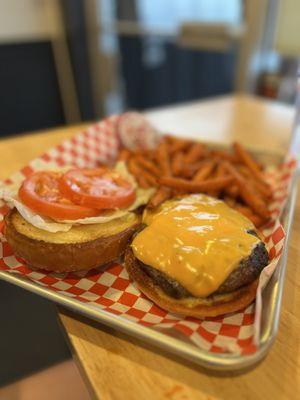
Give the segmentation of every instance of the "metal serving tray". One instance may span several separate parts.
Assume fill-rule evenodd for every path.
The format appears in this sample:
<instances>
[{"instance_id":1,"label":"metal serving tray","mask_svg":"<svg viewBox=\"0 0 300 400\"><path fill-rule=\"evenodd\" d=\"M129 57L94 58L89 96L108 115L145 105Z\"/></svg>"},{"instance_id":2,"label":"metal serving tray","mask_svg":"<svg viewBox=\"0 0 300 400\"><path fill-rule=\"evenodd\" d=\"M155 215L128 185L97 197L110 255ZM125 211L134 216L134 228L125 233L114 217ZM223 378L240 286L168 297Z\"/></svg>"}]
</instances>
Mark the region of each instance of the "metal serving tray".
<instances>
[{"instance_id":1,"label":"metal serving tray","mask_svg":"<svg viewBox=\"0 0 300 400\"><path fill-rule=\"evenodd\" d=\"M254 354L246 355L212 353L198 348L194 345L173 337L168 336L163 333L154 330L135 323L77 300L52 291L22 277L9 272L0 271L0 278L44 297L83 315L92 319L153 344L196 363L206 368L217 370L235 370L245 368L258 362L266 355L276 336L278 329L281 305L281 302L287 257L289 237L292 225L297 193L296 176L294 176L288 200L282 217L282 221L286 234L286 239L284 248L280 262L263 293L262 323L258 349ZM252 148L251 151L256 157L267 165L275 165L283 161L283 154L268 152ZM226 147L221 145L209 144L213 147Z\"/></svg>"}]
</instances>

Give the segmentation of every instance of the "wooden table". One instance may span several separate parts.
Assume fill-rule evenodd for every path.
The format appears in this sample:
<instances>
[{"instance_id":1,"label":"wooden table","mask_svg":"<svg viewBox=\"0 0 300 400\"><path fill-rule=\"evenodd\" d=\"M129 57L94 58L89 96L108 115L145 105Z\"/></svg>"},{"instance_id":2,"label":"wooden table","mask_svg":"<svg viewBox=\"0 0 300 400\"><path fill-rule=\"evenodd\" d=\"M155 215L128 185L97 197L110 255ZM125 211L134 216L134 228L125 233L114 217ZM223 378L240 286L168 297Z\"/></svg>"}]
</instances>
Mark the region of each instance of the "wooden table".
<instances>
[{"instance_id":1,"label":"wooden table","mask_svg":"<svg viewBox=\"0 0 300 400\"><path fill-rule=\"evenodd\" d=\"M82 318L64 310L60 310L60 317L74 351L79 366L94 397L103 400L128 399L165 399L170 400L213 399L220 398L233 400L244 399L300 399L300 269L296 267L300 265L300 199L299 197L290 244L282 311L278 337L267 358L253 369L240 375L229 373L224 375L205 371L199 367L104 326ZM151 121L164 130L174 133L212 140L230 141L236 138L246 144L254 144L271 149L286 148L293 118L293 111L290 107L262 101L255 98L237 96L220 98L177 107L162 109L148 114ZM0 179L16 170L50 146L72 135L79 127L72 127L1 141Z\"/></svg>"}]
</instances>

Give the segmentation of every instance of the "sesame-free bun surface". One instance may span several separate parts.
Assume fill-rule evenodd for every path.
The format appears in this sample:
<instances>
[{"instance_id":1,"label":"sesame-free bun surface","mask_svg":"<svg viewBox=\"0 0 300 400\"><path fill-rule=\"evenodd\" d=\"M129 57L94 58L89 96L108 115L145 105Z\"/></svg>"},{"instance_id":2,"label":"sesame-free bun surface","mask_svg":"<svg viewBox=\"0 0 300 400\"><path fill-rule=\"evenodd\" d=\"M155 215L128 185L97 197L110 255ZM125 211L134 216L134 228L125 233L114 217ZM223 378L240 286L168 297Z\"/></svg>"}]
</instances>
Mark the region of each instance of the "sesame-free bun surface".
<instances>
[{"instance_id":1,"label":"sesame-free bun surface","mask_svg":"<svg viewBox=\"0 0 300 400\"><path fill-rule=\"evenodd\" d=\"M16 255L22 257L31 268L42 269L57 272L63 272L85 270L91 269L100 266L116 259L122 255L133 234L139 225L139 218L136 214L131 213L119 219L102 224L84 225L73 226L68 232L61 232L53 233L45 231L35 227L29 223L14 209L5 217L5 234L6 238Z\"/></svg>"}]
</instances>

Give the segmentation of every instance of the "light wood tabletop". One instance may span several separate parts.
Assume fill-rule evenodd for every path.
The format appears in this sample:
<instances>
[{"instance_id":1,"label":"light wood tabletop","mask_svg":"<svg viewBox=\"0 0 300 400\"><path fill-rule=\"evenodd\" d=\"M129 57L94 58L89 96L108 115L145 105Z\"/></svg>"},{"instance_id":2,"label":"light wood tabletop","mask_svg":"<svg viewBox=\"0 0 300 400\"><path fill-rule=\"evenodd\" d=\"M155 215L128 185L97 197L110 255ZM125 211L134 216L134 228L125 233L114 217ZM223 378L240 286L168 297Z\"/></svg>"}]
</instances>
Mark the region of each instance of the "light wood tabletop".
<instances>
[{"instance_id":1,"label":"light wood tabletop","mask_svg":"<svg viewBox=\"0 0 300 400\"><path fill-rule=\"evenodd\" d=\"M299 247L300 235L300 196L298 199L289 249L288 263L278 337L265 360L254 368L240 374L232 373L223 374L206 371L195 365L112 329L61 309L60 318L68 337L79 365L94 398L103 400L124 399L162 399L173 400L210 399L300 399L300 268L300 251ZM172 133L214 141L229 142L237 138L244 144L258 146L272 150L287 148L293 117L293 108L245 96L225 97L168 108L162 109L148 113L150 120L162 130ZM0 179L5 177L51 146L70 136L82 127L64 127L51 131L0 141Z\"/></svg>"}]
</instances>

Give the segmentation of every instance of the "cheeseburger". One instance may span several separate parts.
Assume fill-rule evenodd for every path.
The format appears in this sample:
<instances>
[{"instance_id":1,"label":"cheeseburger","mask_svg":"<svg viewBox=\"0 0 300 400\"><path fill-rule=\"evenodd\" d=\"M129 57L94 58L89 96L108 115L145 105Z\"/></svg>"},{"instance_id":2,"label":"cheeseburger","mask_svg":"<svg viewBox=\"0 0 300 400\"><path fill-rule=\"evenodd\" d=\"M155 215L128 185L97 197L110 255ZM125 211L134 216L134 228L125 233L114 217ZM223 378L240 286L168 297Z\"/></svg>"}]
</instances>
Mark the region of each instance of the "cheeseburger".
<instances>
[{"instance_id":1,"label":"cheeseburger","mask_svg":"<svg viewBox=\"0 0 300 400\"><path fill-rule=\"evenodd\" d=\"M244 216L228 206L223 201L201 194L195 194L166 201L154 210L145 209L142 220L142 228L135 236L131 244L127 249L125 255L126 268L131 278L145 295L165 310L187 316L200 317L215 316L239 310L251 303L255 299L260 271L269 263L268 252L253 223Z\"/></svg>"}]
</instances>

